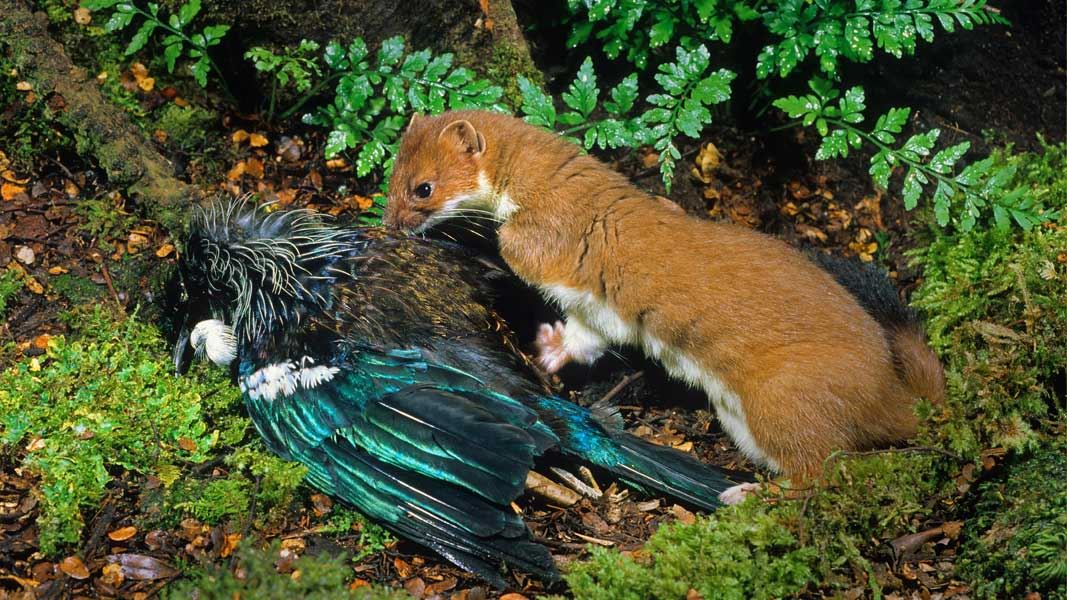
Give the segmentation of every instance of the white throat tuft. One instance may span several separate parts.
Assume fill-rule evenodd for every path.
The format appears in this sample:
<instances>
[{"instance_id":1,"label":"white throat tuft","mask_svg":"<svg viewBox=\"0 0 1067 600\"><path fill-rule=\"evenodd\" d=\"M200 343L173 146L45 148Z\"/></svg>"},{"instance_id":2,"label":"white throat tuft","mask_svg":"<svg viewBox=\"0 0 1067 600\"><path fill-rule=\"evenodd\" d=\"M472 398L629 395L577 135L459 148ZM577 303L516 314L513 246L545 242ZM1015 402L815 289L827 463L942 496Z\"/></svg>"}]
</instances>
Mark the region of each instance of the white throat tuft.
<instances>
[{"instance_id":1,"label":"white throat tuft","mask_svg":"<svg viewBox=\"0 0 1067 600\"><path fill-rule=\"evenodd\" d=\"M209 360L218 365L226 366L237 357L237 341L232 328L216 318L198 322L190 334L190 342L197 354L206 354Z\"/></svg>"}]
</instances>

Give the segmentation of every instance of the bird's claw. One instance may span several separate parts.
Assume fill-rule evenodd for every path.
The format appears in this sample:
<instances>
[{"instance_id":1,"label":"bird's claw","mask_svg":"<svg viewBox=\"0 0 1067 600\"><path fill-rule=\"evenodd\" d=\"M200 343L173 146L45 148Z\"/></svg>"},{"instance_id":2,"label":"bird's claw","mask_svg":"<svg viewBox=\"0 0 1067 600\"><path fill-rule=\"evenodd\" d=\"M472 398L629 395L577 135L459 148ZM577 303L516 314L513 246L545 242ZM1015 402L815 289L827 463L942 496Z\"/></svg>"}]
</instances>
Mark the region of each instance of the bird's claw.
<instances>
[{"instance_id":1,"label":"bird's claw","mask_svg":"<svg viewBox=\"0 0 1067 600\"><path fill-rule=\"evenodd\" d=\"M535 340L535 344L538 350L537 362L547 373L555 373L570 361L571 357L564 347L564 324L558 321L553 324L544 323L540 326Z\"/></svg>"}]
</instances>

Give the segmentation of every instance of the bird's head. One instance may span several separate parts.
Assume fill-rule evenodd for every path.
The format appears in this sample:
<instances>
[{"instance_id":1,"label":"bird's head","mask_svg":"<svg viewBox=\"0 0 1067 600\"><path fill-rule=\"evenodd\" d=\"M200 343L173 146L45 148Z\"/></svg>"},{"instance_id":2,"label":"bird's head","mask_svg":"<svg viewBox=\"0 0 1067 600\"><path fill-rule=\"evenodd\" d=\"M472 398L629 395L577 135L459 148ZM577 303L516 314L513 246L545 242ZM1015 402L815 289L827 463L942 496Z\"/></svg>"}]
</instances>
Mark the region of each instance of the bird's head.
<instances>
[{"instance_id":1,"label":"bird's head","mask_svg":"<svg viewBox=\"0 0 1067 600\"><path fill-rule=\"evenodd\" d=\"M189 235L179 261L178 279L179 307L178 341L174 350L175 369L184 371L191 351L204 355L218 364L227 364L236 358L240 344L251 343L277 325L291 319L300 306L309 303L325 303L329 278L325 271L332 259L352 249L356 233L326 222L322 216L307 210L271 211L269 205L255 205L246 198L219 202L197 210L190 222Z\"/></svg>"}]
</instances>

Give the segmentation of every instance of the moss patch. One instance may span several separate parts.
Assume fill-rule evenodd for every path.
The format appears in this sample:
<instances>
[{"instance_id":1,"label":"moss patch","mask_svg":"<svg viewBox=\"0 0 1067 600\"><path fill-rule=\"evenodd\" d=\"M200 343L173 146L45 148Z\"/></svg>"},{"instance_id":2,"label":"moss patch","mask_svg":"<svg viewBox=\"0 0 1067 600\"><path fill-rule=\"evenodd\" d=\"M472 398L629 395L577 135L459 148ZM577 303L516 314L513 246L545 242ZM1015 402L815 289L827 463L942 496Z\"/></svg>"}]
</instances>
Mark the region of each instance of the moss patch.
<instances>
[{"instance_id":1,"label":"moss patch","mask_svg":"<svg viewBox=\"0 0 1067 600\"><path fill-rule=\"evenodd\" d=\"M977 598L1023 597L1029 592L1036 592L1051 600L1067 598L1067 445L1045 448L1029 457L1012 461L1008 475L1004 480L991 481L981 486L977 517L967 524L967 538L961 550L960 572L971 582Z\"/></svg>"},{"instance_id":2,"label":"moss patch","mask_svg":"<svg viewBox=\"0 0 1067 600\"><path fill-rule=\"evenodd\" d=\"M254 598L258 600L289 600L296 598L315 600L339 599L398 600L411 597L406 592L388 590L374 586L364 586L350 589L347 581L353 578L353 571L346 566L347 559L343 556L303 556L292 563L288 573L277 573L275 565L279 558L279 544L275 543L264 549L257 549L249 543L243 543L236 553L239 575L228 569L216 567L194 572L188 580L180 582L165 589L164 598L174 599L197 598L204 600L231 600L235 598Z\"/></svg>"}]
</instances>

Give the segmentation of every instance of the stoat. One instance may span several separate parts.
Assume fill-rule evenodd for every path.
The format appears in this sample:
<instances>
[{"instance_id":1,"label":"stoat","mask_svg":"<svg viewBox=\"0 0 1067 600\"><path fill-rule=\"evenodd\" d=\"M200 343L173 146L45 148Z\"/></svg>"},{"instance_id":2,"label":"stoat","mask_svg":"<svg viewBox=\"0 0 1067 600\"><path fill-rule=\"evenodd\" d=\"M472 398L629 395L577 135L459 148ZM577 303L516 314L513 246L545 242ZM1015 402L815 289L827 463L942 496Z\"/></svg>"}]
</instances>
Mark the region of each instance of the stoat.
<instances>
[{"instance_id":1,"label":"stoat","mask_svg":"<svg viewBox=\"0 0 1067 600\"><path fill-rule=\"evenodd\" d=\"M915 402L921 397L937 403L944 391L941 363L925 341L920 322L901 304L886 277L837 264L832 273L778 239L740 227L692 218L635 187L629 180L563 138L510 116L474 111L413 118L403 136L392 175L385 223L418 232L448 218L469 216L497 221L499 252L514 272L560 306L566 321L541 327L537 340L541 365L554 372L570 361L593 363L611 345L633 344L661 363L671 375L705 391L726 433L746 456L797 484L818 474L831 451L877 448L907 439L916 432Z\"/></svg>"}]
</instances>

